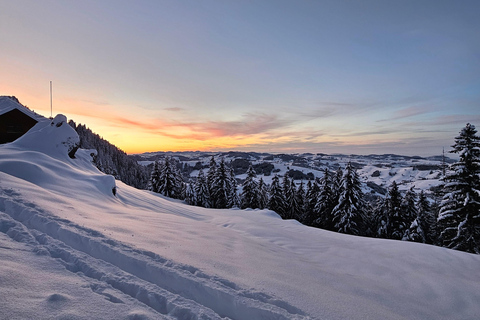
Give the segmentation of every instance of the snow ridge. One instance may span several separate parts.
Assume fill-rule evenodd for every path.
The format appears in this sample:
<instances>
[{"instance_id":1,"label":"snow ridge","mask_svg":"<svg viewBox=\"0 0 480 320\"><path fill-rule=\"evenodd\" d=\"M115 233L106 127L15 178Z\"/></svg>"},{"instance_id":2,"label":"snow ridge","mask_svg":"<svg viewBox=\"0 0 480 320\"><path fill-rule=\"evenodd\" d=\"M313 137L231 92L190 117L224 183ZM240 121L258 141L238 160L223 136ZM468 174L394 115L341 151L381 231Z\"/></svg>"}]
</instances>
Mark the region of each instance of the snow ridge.
<instances>
[{"instance_id":1,"label":"snow ridge","mask_svg":"<svg viewBox=\"0 0 480 320\"><path fill-rule=\"evenodd\" d=\"M17 241L34 245L37 253L49 255L53 258L59 258L68 270L75 273L80 272L87 277L102 282L101 289L98 284L91 286L92 290L102 294L113 303L120 303L120 299L110 293L103 293L105 287L111 287L138 300L166 317L176 319L218 319L222 318L241 319L306 319L310 318L301 311L285 302L277 300L265 294L241 289L229 281L210 276L193 267L179 264L148 251L138 250L111 239L99 232L79 226L69 221L52 216L38 208L33 204L17 198L12 190L3 189L0 195L0 231Z\"/></svg>"}]
</instances>

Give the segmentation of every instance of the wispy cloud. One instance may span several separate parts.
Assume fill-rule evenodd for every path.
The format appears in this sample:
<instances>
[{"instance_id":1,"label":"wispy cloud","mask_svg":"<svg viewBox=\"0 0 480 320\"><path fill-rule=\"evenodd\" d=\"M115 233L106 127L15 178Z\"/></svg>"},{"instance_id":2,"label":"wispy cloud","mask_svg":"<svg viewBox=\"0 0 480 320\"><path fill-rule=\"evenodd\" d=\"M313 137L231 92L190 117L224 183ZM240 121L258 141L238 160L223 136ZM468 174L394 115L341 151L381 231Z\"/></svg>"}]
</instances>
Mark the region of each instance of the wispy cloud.
<instances>
[{"instance_id":1,"label":"wispy cloud","mask_svg":"<svg viewBox=\"0 0 480 320\"><path fill-rule=\"evenodd\" d=\"M163 108L163 110L173 112L179 112L184 111L184 109L179 107L171 107L167 108Z\"/></svg>"},{"instance_id":2,"label":"wispy cloud","mask_svg":"<svg viewBox=\"0 0 480 320\"><path fill-rule=\"evenodd\" d=\"M382 119L377 121L378 122L383 122L394 121L407 118L429 113L433 111L434 111L434 107L430 106L411 106L409 107L403 108L394 112L394 114L390 117L386 119Z\"/></svg>"},{"instance_id":3,"label":"wispy cloud","mask_svg":"<svg viewBox=\"0 0 480 320\"><path fill-rule=\"evenodd\" d=\"M218 138L243 136L263 134L270 131L284 128L293 122L290 120L282 119L275 115L262 113L247 113L241 119L233 121L179 121L164 119L143 120L116 116L112 117L104 118L104 120L113 126L133 129L147 132L151 134L164 136L176 139L185 139L206 140Z\"/></svg>"},{"instance_id":4,"label":"wispy cloud","mask_svg":"<svg viewBox=\"0 0 480 320\"><path fill-rule=\"evenodd\" d=\"M480 126L480 115L444 115L446 116L441 116L436 118L431 121L431 124L436 125L456 125L463 126L467 123L472 123L472 124ZM460 131L461 127L459 127Z\"/></svg>"}]
</instances>

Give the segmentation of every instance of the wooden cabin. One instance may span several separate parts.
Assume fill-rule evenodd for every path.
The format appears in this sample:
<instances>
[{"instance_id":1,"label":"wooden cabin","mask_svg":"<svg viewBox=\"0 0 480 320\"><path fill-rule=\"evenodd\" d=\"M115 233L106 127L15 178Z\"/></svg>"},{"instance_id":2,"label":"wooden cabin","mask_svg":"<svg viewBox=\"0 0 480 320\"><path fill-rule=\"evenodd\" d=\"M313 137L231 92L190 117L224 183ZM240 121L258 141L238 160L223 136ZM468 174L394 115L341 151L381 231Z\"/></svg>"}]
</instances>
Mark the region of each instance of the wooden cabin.
<instances>
[{"instance_id":1,"label":"wooden cabin","mask_svg":"<svg viewBox=\"0 0 480 320\"><path fill-rule=\"evenodd\" d=\"M23 135L35 125L38 121L39 116L29 109L19 103L15 97L2 96L0 99L0 144L2 144L14 141Z\"/></svg>"}]
</instances>

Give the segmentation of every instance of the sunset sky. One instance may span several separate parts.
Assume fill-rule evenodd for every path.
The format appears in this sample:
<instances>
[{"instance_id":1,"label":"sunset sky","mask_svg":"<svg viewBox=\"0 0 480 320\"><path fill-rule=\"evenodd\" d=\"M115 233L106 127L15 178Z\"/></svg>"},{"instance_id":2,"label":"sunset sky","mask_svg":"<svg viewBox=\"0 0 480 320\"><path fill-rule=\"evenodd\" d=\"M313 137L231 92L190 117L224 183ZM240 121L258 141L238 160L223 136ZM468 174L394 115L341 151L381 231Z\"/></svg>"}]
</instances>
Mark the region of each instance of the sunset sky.
<instances>
[{"instance_id":1,"label":"sunset sky","mask_svg":"<svg viewBox=\"0 0 480 320\"><path fill-rule=\"evenodd\" d=\"M15 95L23 104L46 116L50 116L49 82L53 80L53 114L62 113L78 123L82 123L128 153L152 151L239 150L246 151L378 154L393 153L408 155L439 155L444 147L448 151L460 129L469 121L480 128L480 1L405 0L353 1L291 1L271 0L164 1L76 0L48 1L0 0L0 95Z\"/></svg>"}]
</instances>

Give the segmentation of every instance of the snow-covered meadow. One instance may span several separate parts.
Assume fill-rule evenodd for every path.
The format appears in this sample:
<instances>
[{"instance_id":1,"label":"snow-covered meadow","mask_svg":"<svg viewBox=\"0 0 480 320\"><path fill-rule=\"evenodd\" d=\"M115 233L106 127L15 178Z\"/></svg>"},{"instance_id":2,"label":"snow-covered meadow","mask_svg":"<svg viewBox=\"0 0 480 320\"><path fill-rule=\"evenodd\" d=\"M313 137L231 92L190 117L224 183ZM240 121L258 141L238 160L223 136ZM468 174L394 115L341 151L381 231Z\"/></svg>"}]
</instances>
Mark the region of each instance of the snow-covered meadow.
<instances>
[{"instance_id":1,"label":"snow-covered meadow","mask_svg":"<svg viewBox=\"0 0 480 320\"><path fill-rule=\"evenodd\" d=\"M68 158L68 152L77 139L76 134L61 115L52 120L41 121L19 140L0 147L0 318L13 319L331 319L478 319L480 315L480 256L417 243L356 237L304 226L292 220L283 220L273 212L266 210L218 210L189 206L154 193L130 187L98 171L91 162L91 150L78 150L74 159Z\"/></svg>"}]
</instances>

